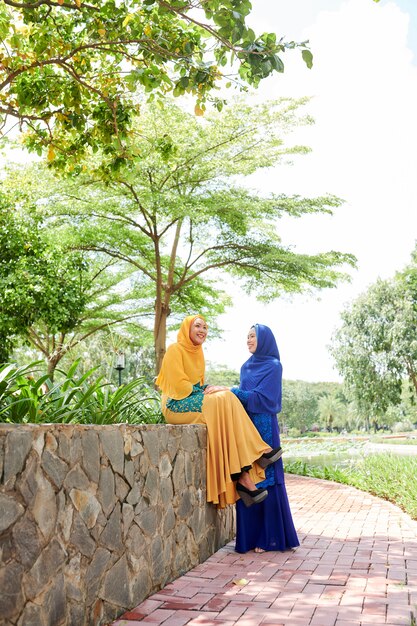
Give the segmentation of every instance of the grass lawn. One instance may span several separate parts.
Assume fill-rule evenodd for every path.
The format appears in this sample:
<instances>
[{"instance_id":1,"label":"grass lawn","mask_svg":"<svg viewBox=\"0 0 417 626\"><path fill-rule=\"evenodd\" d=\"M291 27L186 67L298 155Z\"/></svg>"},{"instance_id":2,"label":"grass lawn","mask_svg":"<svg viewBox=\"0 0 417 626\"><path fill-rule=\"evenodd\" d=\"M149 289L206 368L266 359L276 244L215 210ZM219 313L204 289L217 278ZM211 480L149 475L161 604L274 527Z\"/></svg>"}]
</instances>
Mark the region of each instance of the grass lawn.
<instances>
[{"instance_id":1,"label":"grass lawn","mask_svg":"<svg viewBox=\"0 0 417 626\"><path fill-rule=\"evenodd\" d=\"M286 438L283 442L285 472L290 473L320 478L350 485L387 500L397 505L417 521L417 456L402 456L389 452L365 454L364 449L367 442L350 439L342 441L330 440L294 442ZM390 438L386 443L394 443Z\"/></svg>"}]
</instances>

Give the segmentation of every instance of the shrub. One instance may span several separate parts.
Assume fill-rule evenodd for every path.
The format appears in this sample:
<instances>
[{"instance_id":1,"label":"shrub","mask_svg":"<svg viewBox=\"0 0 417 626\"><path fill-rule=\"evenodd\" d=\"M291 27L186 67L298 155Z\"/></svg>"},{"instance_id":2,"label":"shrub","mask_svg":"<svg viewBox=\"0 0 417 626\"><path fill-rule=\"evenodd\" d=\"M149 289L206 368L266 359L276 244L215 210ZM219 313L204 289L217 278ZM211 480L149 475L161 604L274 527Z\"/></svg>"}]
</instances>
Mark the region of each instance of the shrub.
<instances>
[{"instance_id":1,"label":"shrub","mask_svg":"<svg viewBox=\"0 0 417 626\"><path fill-rule=\"evenodd\" d=\"M57 382L52 382L48 375L42 374L42 362L35 362L23 367L18 367L14 364L6 364L0 367L0 421L12 423L72 423L95 424L126 423L160 423L164 421L160 408L160 398L156 391L149 388L144 378L138 378L125 385L116 388L110 383L100 378L93 381L88 379L98 368L93 368L81 376L77 375L78 360L65 372L58 370Z\"/></svg>"}]
</instances>

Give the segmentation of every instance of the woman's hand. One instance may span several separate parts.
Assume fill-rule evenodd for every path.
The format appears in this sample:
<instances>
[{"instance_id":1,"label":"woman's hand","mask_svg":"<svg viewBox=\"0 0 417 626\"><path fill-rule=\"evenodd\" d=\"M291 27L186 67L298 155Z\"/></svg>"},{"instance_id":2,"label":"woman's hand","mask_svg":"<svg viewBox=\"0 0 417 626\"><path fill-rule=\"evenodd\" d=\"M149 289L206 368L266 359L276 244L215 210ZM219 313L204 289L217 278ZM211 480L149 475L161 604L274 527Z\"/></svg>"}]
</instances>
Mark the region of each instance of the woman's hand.
<instances>
[{"instance_id":1,"label":"woman's hand","mask_svg":"<svg viewBox=\"0 0 417 626\"><path fill-rule=\"evenodd\" d=\"M204 393L205 394L210 394L215 393L220 391L229 390L229 387L221 386L209 385L205 388Z\"/></svg>"}]
</instances>

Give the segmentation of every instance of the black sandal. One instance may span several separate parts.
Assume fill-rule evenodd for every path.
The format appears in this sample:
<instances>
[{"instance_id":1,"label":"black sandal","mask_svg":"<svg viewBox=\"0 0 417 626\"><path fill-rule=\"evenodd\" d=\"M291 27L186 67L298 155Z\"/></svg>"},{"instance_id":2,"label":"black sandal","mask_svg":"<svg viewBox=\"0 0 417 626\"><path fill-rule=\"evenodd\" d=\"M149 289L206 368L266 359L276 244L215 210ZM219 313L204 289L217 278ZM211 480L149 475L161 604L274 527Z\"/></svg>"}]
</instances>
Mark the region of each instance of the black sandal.
<instances>
[{"instance_id":1,"label":"black sandal","mask_svg":"<svg viewBox=\"0 0 417 626\"><path fill-rule=\"evenodd\" d=\"M236 488L245 506L248 507L252 506L254 504L262 502L266 498L268 494L267 489L263 488L260 489L250 490L245 487L241 484L237 482Z\"/></svg>"},{"instance_id":2,"label":"black sandal","mask_svg":"<svg viewBox=\"0 0 417 626\"><path fill-rule=\"evenodd\" d=\"M257 464L264 469L271 464L275 462L282 456L283 452L282 447L272 449L269 453L265 453L257 460Z\"/></svg>"}]
</instances>

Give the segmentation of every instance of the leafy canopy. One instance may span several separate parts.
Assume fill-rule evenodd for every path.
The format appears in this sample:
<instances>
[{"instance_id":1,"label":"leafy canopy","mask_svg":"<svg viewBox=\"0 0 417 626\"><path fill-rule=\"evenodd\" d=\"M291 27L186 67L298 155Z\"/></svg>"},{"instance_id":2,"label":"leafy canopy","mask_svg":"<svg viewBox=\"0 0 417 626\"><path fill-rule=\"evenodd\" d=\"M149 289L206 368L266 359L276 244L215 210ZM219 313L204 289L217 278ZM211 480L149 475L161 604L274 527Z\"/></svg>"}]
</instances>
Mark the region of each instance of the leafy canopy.
<instances>
[{"instance_id":1,"label":"leafy canopy","mask_svg":"<svg viewBox=\"0 0 417 626\"><path fill-rule=\"evenodd\" d=\"M239 102L219 114L213 113L202 119L186 112L167 101L162 109L144 106L129 140L129 159L116 164L112 155L100 150L75 166L63 162L62 166L71 176L67 181L45 193L45 208L61 220L58 238L72 248L89 252L104 253L116 260L130 264L135 270L135 284L147 293L142 303L153 317L156 353L165 351L166 320L173 310L176 319L191 310L211 313L210 318L223 310L225 302L221 280L222 272L227 272L252 294L269 301L285 292L296 292L310 287L321 288L334 286L344 276L343 265L355 263L351 255L333 251L310 255L294 252L288 244L283 244L277 230L279 219L285 215L297 217L310 213L332 212L341 202L334 195L312 198L258 193L243 185L243 179L261 169L273 166L292 155L307 152L307 147L290 144L286 136L295 125L312 122L300 112L306 100L283 99L278 101L255 105Z\"/></svg>"},{"instance_id":2,"label":"leafy canopy","mask_svg":"<svg viewBox=\"0 0 417 626\"><path fill-rule=\"evenodd\" d=\"M399 405L402 400L404 378L409 380L411 393L415 400L417 392L417 278L416 253L414 253L412 263L389 280L379 280L349 306L342 314L342 325L334 335L331 348L338 370L344 377L345 383L362 414L381 419L391 406Z\"/></svg>"},{"instance_id":3,"label":"leafy canopy","mask_svg":"<svg viewBox=\"0 0 417 626\"><path fill-rule=\"evenodd\" d=\"M69 250L56 235L53 222L45 214L44 209L35 202L35 193L39 184L46 181L41 178L33 184L23 171L14 171L11 179L5 179L1 184L0 207L0 290L2 294L0 302L0 361L5 362L13 348L22 341L36 348L46 359L51 377L55 368L64 355L86 338L99 331L137 316L138 311L131 299L121 292L120 285L133 271L127 266L116 266L115 261L104 255ZM14 178L17 174L18 182Z\"/></svg>"},{"instance_id":4,"label":"leafy canopy","mask_svg":"<svg viewBox=\"0 0 417 626\"><path fill-rule=\"evenodd\" d=\"M133 116L141 107L136 93L147 93L150 99L163 99L168 94L174 95L191 94L196 102L195 111L198 116L203 114L209 99L220 109L224 101L213 94L222 80L255 86L271 73L284 71L282 55L287 49L299 47L307 66L312 67L312 56L306 43L285 42L271 33L256 35L246 22L252 8L249 0L198 0L191 2L180 0L103 0L0 0L0 119L14 118L26 126L24 141L29 148L41 153L47 148L50 161L58 153L76 161L89 147L104 146L108 152L121 159L126 158L126 139L133 123Z\"/></svg>"}]
</instances>

